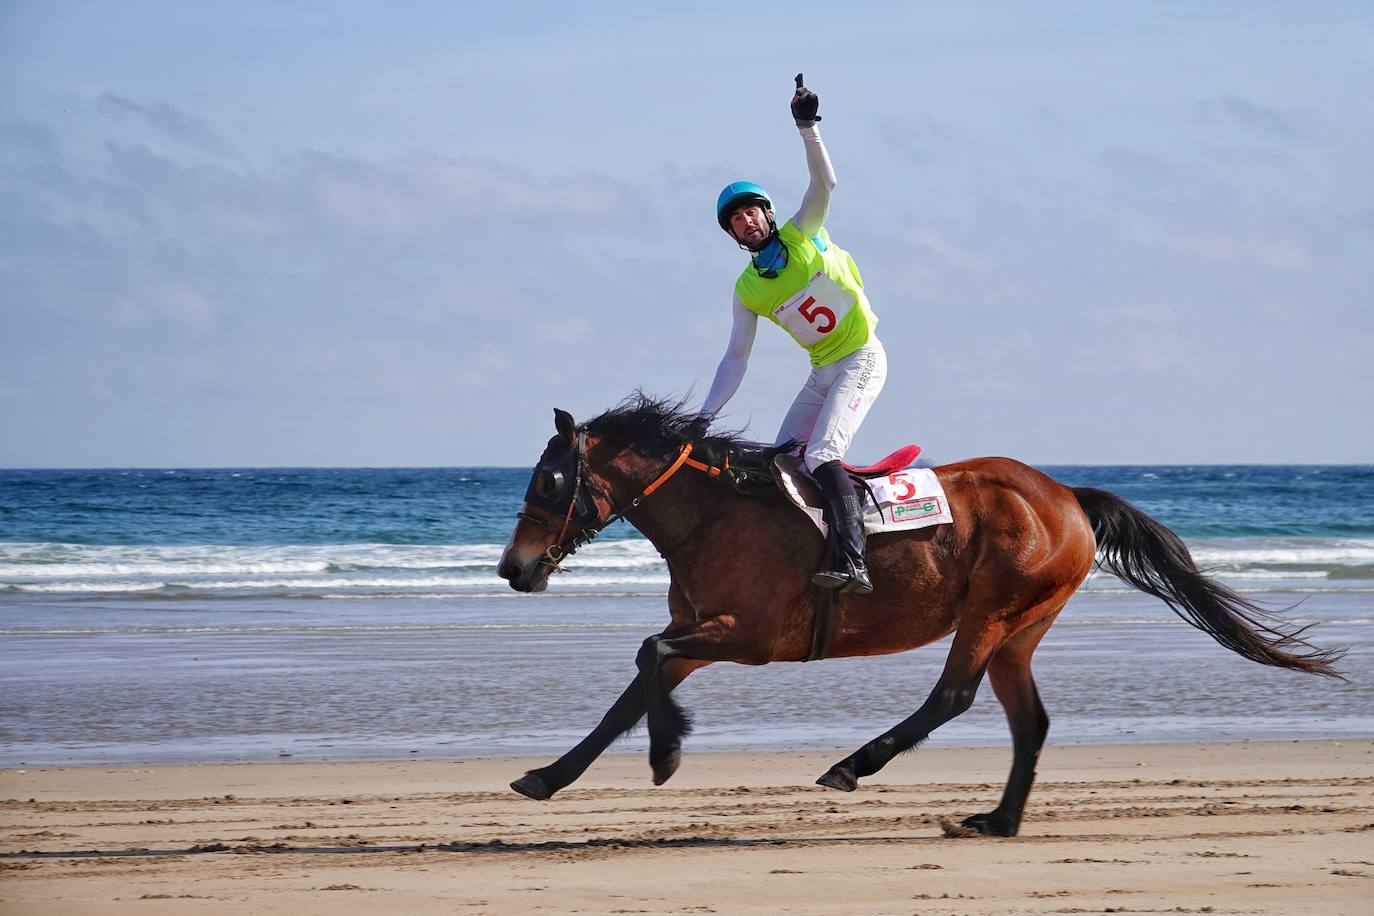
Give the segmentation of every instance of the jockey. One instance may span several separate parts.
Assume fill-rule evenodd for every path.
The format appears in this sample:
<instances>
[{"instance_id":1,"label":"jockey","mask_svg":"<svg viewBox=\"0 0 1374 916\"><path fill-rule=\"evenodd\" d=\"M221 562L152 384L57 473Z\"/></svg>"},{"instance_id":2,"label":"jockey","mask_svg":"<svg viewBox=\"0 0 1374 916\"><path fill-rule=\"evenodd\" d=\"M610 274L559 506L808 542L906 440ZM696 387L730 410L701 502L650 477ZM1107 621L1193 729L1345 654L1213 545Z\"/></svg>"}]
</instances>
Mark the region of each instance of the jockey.
<instances>
[{"instance_id":1,"label":"jockey","mask_svg":"<svg viewBox=\"0 0 1374 916\"><path fill-rule=\"evenodd\" d=\"M775 222L772 200L763 188L750 182L734 182L721 191L717 205L718 223L752 258L735 283L731 338L700 414L710 420L732 398L745 374L759 315L781 326L810 355L811 374L782 423L776 443L800 442L804 462L824 492L839 550L828 552L829 563L812 578L818 586L867 594L873 588L865 562L861 505L842 461L854 435L881 390L886 376L886 354L874 331L877 323L852 256L832 243L824 226L836 178L818 128L818 96L804 87L801 73L790 106L804 144L811 181L797 212L780 229Z\"/></svg>"}]
</instances>

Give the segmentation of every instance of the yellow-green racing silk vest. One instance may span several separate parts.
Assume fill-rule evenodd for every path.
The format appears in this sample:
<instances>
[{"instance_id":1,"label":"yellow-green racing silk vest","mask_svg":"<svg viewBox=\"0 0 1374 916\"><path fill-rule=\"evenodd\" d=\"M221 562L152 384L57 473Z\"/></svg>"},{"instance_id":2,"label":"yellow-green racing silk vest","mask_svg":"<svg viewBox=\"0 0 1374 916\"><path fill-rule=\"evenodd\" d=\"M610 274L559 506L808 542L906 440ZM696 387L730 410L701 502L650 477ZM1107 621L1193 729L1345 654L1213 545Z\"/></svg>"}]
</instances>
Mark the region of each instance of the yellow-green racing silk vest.
<instances>
[{"instance_id":1,"label":"yellow-green racing silk vest","mask_svg":"<svg viewBox=\"0 0 1374 916\"><path fill-rule=\"evenodd\" d=\"M746 308L780 326L808 352L812 366L824 366L851 354L866 344L872 337L878 321L864 293L861 276L849 253L830 243L828 234L823 227L815 239L806 238L790 219L779 229L779 238L787 250L787 265L772 279L761 277L751 262L736 281L736 293Z\"/></svg>"}]
</instances>

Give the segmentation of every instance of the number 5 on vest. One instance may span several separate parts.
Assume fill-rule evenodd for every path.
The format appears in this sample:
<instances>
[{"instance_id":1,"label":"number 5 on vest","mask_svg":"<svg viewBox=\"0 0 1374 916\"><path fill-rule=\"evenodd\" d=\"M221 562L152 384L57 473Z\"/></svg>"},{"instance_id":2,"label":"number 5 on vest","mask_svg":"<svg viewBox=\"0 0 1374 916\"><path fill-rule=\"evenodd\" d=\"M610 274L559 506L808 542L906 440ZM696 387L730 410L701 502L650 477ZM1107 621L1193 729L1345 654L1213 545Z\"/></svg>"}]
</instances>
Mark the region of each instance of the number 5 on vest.
<instances>
[{"instance_id":1,"label":"number 5 on vest","mask_svg":"<svg viewBox=\"0 0 1374 916\"><path fill-rule=\"evenodd\" d=\"M816 326L817 333L824 334L828 333L834 329L837 323L835 314L832 310L824 306L818 306L813 309L811 308L816 302L814 297L808 296L798 307L798 312L811 324ZM824 319L825 324L817 325L817 319Z\"/></svg>"}]
</instances>

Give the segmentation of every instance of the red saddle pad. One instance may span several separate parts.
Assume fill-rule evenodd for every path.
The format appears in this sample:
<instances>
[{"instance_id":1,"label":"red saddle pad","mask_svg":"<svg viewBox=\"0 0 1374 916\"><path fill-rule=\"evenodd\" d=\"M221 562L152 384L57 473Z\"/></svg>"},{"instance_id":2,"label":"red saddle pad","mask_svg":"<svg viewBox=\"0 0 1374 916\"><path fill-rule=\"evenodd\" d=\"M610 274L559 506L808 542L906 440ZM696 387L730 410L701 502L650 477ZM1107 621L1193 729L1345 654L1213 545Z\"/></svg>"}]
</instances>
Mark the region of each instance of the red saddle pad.
<instances>
[{"instance_id":1,"label":"red saddle pad","mask_svg":"<svg viewBox=\"0 0 1374 916\"><path fill-rule=\"evenodd\" d=\"M883 476L907 468L914 462L921 452L921 446L910 444L899 449L883 459L869 466L857 467L846 464L842 465L850 474L864 478L869 478Z\"/></svg>"}]
</instances>

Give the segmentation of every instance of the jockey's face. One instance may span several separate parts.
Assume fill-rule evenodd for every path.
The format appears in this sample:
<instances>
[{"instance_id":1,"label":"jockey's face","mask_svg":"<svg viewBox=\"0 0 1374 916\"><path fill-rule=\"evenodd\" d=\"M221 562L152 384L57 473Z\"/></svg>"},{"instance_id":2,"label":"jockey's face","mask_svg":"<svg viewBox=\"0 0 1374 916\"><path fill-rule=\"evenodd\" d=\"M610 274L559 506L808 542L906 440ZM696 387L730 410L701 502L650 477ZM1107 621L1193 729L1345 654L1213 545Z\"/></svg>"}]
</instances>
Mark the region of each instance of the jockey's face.
<instances>
[{"instance_id":1,"label":"jockey's face","mask_svg":"<svg viewBox=\"0 0 1374 916\"><path fill-rule=\"evenodd\" d=\"M770 228L767 213L761 205L754 204L738 208L730 217L729 223L731 234L738 242L751 250L757 251L764 245L770 233Z\"/></svg>"}]
</instances>

